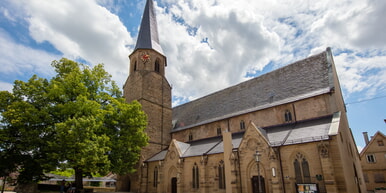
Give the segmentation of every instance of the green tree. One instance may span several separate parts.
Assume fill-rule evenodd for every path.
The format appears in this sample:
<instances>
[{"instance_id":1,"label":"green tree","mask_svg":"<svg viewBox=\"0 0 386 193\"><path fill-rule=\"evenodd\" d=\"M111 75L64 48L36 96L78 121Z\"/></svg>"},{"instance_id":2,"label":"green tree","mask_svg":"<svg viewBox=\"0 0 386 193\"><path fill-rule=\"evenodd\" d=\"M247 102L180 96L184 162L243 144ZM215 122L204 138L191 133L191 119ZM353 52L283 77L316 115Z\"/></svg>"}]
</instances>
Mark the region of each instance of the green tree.
<instances>
[{"instance_id":1,"label":"green tree","mask_svg":"<svg viewBox=\"0 0 386 193\"><path fill-rule=\"evenodd\" d=\"M45 171L51 171L59 167L63 169L70 168L74 169L77 188L82 189L82 176L97 172L101 173L111 171L120 174L124 174L134 170L134 166L139 158L141 148L147 144L148 137L144 132L147 122L145 113L141 110L141 106L138 102L126 103L122 96L121 92L109 74L104 70L103 65L99 64L91 68L85 65L63 58L59 61L53 61L52 65L57 73L52 79L48 80L34 76L27 82L16 81L12 93L5 91L0 91L0 108L2 128L0 132L0 150L4 153L10 152L20 171L19 182L26 183L43 179Z\"/></svg>"}]
</instances>

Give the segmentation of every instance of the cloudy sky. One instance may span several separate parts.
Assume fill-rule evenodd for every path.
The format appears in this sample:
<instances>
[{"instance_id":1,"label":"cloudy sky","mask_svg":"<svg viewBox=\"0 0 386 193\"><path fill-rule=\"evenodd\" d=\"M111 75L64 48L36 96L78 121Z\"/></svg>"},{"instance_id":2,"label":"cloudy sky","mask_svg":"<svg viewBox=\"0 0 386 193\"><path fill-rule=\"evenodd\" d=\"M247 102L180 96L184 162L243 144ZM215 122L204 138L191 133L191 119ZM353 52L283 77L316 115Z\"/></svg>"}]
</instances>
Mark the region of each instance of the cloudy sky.
<instances>
[{"instance_id":1,"label":"cloudy sky","mask_svg":"<svg viewBox=\"0 0 386 193\"><path fill-rule=\"evenodd\" d=\"M309 56L323 51L328 47L332 48L348 112L350 126L358 146L364 147L362 132L367 131L371 137L378 130L386 134L386 57L386 0L327 0L323 1L303 0L294 1L278 0L260 0L256 1L242 0L155 0L161 46L168 60L167 77L173 88L173 105L177 105L203 96L260 75ZM86 1L72 0L1 0L0 5L0 90L11 90L14 80L27 80L34 74L47 78L53 77L54 72L50 65L52 61L64 57L91 65L104 62L106 69L121 87L128 76L128 56L134 48L145 0L90 0Z\"/></svg>"}]
</instances>

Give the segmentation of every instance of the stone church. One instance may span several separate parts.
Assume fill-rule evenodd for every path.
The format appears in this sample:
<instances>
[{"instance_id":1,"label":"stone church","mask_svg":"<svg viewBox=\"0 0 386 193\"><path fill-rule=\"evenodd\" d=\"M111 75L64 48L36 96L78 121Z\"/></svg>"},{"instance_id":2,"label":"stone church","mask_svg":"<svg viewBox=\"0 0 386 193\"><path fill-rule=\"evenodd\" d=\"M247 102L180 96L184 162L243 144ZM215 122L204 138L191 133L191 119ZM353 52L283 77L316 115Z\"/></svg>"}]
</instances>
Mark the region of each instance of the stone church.
<instances>
[{"instance_id":1,"label":"stone church","mask_svg":"<svg viewBox=\"0 0 386 193\"><path fill-rule=\"evenodd\" d=\"M359 155L348 122L344 103L331 49L327 47L325 51L288 65L268 73L176 107L171 106L171 87L165 76L167 61L158 38L156 15L153 6L153 0L147 0L135 49L130 55L130 73L124 85L124 96L128 102L135 100L139 101L148 117L148 126L146 130L149 137L149 145L142 149L142 156L135 174L120 176L117 182L117 191L160 193L279 193L366 193Z\"/></svg>"}]
</instances>

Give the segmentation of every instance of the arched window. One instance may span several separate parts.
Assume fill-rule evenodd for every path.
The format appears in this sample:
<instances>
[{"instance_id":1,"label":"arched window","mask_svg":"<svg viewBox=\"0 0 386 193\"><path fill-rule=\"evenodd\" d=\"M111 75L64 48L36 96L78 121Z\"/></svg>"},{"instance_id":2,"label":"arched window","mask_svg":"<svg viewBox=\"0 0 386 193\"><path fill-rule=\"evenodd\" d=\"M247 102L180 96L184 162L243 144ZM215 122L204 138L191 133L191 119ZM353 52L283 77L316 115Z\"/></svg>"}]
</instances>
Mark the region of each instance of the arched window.
<instances>
[{"instance_id":1,"label":"arched window","mask_svg":"<svg viewBox=\"0 0 386 193\"><path fill-rule=\"evenodd\" d=\"M157 58L155 62L155 70L154 68L155 72L158 72L159 74L160 70L160 60Z\"/></svg>"},{"instance_id":2,"label":"arched window","mask_svg":"<svg viewBox=\"0 0 386 193\"><path fill-rule=\"evenodd\" d=\"M189 141L192 141L193 139L193 134L191 133L189 133Z\"/></svg>"},{"instance_id":3,"label":"arched window","mask_svg":"<svg viewBox=\"0 0 386 193\"><path fill-rule=\"evenodd\" d=\"M298 153L294 161L295 176L296 182L297 183L311 183L311 178L310 174L309 165L307 160L302 154Z\"/></svg>"},{"instance_id":4,"label":"arched window","mask_svg":"<svg viewBox=\"0 0 386 193\"><path fill-rule=\"evenodd\" d=\"M157 187L158 183L158 167L155 167L154 169L154 173L153 176L154 174L153 178L154 176L153 180L154 179L153 183L153 187Z\"/></svg>"},{"instance_id":5,"label":"arched window","mask_svg":"<svg viewBox=\"0 0 386 193\"><path fill-rule=\"evenodd\" d=\"M245 123L242 119L240 122L240 130L245 130Z\"/></svg>"},{"instance_id":6,"label":"arched window","mask_svg":"<svg viewBox=\"0 0 386 193\"><path fill-rule=\"evenodd\" d=\"M292 120L292 115L290 111L288 110L286 110L284 115L285 119L285 122L291 122Z\"/></svg>"},{"instance_id":7,"label":"arched window","mask_svg":"<svg viewBox=\"0 0 386 193\"><path fill-rule=\"evenodd\" d=\"M197 189L199 188L199 171L198 167L196 163L194 163L194 165L192 169L192 188Z\"/></svg>"},{"instance_id":8,"label":"arched window","mask_svg":"<svg viewBox=\"0 0 386 193\"><path fill-rule=\"evenodd\" d=\"M222 159L219 164L218 169L219 185L219 189L225 189L225 172L224 163Z\"/></svg>"}]
</instances>

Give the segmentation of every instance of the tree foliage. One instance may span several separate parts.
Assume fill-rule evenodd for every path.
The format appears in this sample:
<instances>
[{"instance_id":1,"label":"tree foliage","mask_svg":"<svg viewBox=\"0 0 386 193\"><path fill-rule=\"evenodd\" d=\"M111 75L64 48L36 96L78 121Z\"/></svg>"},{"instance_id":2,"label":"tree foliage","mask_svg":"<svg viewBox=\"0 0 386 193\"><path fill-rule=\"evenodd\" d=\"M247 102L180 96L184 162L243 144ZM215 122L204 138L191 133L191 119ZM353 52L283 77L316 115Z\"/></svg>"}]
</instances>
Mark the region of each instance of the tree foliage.
<instances>
[{"instance_id":1,"label":"tree foliage","mask_svg":"<svg viewBox=\"0 0 386 193\"><path fill-rule=\"evenodd\" d=\"M1 120L0 139L0 148L2 156L0 160L0 169L5 168L13 171L18 170L20 173L18 182L28 182L42 180L44 171L51 171L59 167L63 169L74 168L78 186L83 175L95 172L103 173L108 171L112 171L118 174L123 174L133 171L135 164L139 158L141 148L147 144L148 137L144 132L146 125L146 116L141 109L141 105L137 102L126 103L122 96L121 92L111 77L104 69L102 63L91 68L82 64L63 58L59 61L53 61L52 65L57 75L49 80L34 75L27 82L15 81L12 93L5 91L0 91L0 115ZM11 159L14 165L6 165L6 159Z\"/></svg>"}]
</instances>

